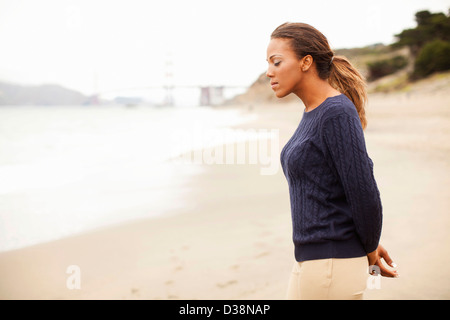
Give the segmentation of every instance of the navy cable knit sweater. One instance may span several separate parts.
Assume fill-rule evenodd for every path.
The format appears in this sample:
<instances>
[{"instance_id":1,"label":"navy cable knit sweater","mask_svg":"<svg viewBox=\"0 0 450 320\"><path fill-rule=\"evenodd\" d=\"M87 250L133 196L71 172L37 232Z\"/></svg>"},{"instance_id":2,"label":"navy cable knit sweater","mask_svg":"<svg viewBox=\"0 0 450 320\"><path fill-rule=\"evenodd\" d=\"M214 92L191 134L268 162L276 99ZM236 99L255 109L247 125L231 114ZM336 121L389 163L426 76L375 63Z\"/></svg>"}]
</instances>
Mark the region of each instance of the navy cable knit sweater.
<instances>
[{"instance_id":1,"label":"navy cable knit sweater","mask_svg":"<svg viewBox=\"0 0 450 320\"><path fill-rule=\"evenodd\" d=\"M304 113L299 125L291 138L282 149L280 158L283 171L288 183L289 189L293 230L293 240L295 248L295 257L297 261L331 258L348 258L364 256L377 248L381 232L382 222L382 208L379 191L373 173L373 163L367 154L362 126L355 106L345 95L341 94L327 99L313 110Z\"/></svg>"}]
</instances>

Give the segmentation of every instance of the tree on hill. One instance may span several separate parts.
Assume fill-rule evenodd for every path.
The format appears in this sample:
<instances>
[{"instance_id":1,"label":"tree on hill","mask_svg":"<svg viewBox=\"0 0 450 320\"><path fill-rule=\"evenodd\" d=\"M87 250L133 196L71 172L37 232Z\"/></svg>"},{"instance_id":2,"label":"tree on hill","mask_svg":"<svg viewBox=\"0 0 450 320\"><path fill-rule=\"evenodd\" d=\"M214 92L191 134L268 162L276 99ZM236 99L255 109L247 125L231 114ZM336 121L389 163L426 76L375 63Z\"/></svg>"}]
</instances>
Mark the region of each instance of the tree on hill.
<instances>
[{"instance_id":1,"label":"tree on hill","mask_svg":"<svg viewBox=\"0 0 450 320\"><path fill-rule=\"evenodd\" d=\"M434 72L450 70L450 41L434 40L433 41L426 43L419 53L415 61L413 77L420 78L429 75Z\"/></svg>"},{"instance_id":2,"label":"tree on hill","mask_svg":"<svg viewBox=\"0 0 450 320\"><path fill-rule=\"evenodd\" d=\"M437 71L444 71L450 69L450 63L449 59L450 55L450 9L449 14L439 13L432 13L426 10L415 13L415 19L417 23L417 27L410 29L406 29L396 35L397 41L391 45L395 48L407 46L415 59L414 70L412 77L417 78L423 77Z\"/></svg>"},{"instance_id":3,"label":"tree on hill","mask_svg":"<svg viewBox=\"0 0 450 320\"><path fill-rule=\"evenodd\" d=\"M393 47L397 47L408 46L414 56L417 56L421 48L428 42L435 40L450 41L450 16L448 16L443 13L431 13L428 11L420 11L415 14L415 19L417 23L416 27L412 29L406 29L394 36L398 39L393 45Z\"/></svg>"}]
</instances>

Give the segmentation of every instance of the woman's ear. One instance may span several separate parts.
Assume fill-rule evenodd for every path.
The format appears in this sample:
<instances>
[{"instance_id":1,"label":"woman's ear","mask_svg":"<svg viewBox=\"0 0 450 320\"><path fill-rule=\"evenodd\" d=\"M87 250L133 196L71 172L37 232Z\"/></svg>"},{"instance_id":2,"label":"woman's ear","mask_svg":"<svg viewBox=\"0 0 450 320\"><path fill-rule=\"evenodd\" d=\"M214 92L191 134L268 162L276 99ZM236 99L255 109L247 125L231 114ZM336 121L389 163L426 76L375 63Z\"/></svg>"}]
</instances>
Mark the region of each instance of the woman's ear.
<instances>
[{"instance_id":1,"label":"woman's ear","mask_svg":"<svg viewBox=\"0 0 450 320\"><path fill-rule=\"evenodd\" d=\"M311 55L307 55L303 57L301 61L301 70L305 72L309 70L309 69L313 63L313 59Z\"/></svg>"}]
</instances>

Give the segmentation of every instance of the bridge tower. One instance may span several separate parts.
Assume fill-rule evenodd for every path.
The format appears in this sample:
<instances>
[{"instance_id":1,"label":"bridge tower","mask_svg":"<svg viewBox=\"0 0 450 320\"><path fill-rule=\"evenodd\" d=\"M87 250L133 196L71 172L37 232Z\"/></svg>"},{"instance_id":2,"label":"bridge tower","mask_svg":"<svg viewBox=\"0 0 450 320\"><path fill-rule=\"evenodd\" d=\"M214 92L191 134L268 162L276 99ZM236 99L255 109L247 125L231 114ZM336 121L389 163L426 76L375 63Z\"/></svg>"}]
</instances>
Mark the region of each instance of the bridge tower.
<instances>
[{"instance_id":1,"label":"bridge tower","mask_svg":"<svg viewBox=\"0 0 450 320\"><path fill-rule=\"evenodd\" d=\"M224 95L224 86L208 86L204 87L201 87L200 105L205 106L211 106L218 105L222 104L225 100Z\"/></svg>"},{"instance_id":2,"label":"bridge tower","mask_svg":"<svg viewBox=\"0 0 450 320\"><path fill-rule=\"evenodd\" d=\"M173 78L174 73L173 70L173 63L172 56L170 52L169 51L166 55L165 68L165 82L164 86L165 92L165 96L164 105L169 106L173 106L174 104L174 100L173 91L174 87Z\"/></svg>"}]
</instances>

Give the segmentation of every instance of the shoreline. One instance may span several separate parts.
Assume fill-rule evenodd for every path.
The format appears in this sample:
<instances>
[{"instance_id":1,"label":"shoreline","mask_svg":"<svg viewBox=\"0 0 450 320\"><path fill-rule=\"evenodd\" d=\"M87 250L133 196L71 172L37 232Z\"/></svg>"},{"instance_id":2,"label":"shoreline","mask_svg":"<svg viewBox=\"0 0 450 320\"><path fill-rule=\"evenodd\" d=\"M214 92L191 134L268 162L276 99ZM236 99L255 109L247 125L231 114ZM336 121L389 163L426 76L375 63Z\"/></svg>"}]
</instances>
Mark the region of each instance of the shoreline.
<instances>
[{"instance_id":1,"label":"shoreline","mask_svg":"<svg viewBox=\"0 0 450 320\"><path fill-rule=\"evenodd\" d=\"M100 228L61 239L0 253L0 271L4 276L0 281L0 299L210 299L212 291L216 299L243 298L253 294L257 299L257 291L265 289L267 280L263 276L259 285L245 283L242 279L252 279L246 271L257 267L269 254L266 241L257 239L271 236L272 231L267 229L267 220L272 220L271 198L286 197L287 193L273 193L266 180L283 182L280 169L274 176L262 176L259 172L259 166L246 163L237 165L202 165L202 172L193 176L185 193L185 199L179 199L186 204L184 208L171 210L157 217L127 222L113 226ZM66 288L67 268L72 265L79 266L81 271L81 290L70 290ZM235 239L246 238L249 231L253 240L243 245ZM211 281L196 282L208 273ZM254 263L248 263L246 253L255 259ZM285 241L290 244L289 232L283 233L287 235ZM258 217L264 213L265 220L259 221ZM290 228L289 222L279 227ZM266 198L266 204L260 201L261 196ZM255 180L261 187L255 188ZM284 201L285 211L289 209ZM274 290L270 285L266 290Z\"/></svg>"},{"instance_id":2,"label":"shoreline","mask_svg":"<svg viewBox=\"0 0 450 320\"><path fill-rule=\"evenodd\" d=\"M0 253L0 299L276 299L284 299L293 260L289 198L287 184L281 169L274 175L261 176L258 165L243 164L239 165L204 165L205 170L189 180L182 200L186 203L185 207L151 219L132 222L26 248ZM444 267L448 261L450 216L448 218L450 175L450 133L447 128L450 123L449 100L446 96L420 95L424 98L392 95L374 95L369 98L368 114L369 124L366 133L368 152L374 163L374 172L382 197L384 221L381 241L399 267L400 279L382 278L380 290L366 290L365 299L449 299L450 272ZM298 125L303 109L297 104L276 104L255 108L237 107L246 112L258 113L258 118L234 127L245 129L280 129L280 151ZM78 265L81 271L81 289L67 289L67 266Z\"/></svg>"}]
</instances>

